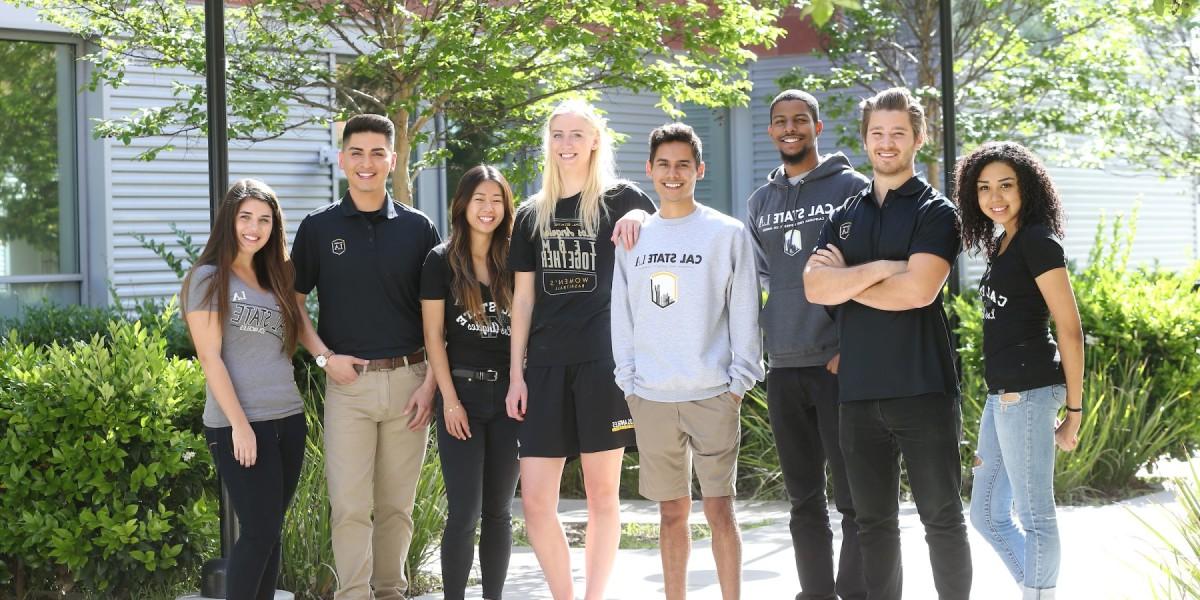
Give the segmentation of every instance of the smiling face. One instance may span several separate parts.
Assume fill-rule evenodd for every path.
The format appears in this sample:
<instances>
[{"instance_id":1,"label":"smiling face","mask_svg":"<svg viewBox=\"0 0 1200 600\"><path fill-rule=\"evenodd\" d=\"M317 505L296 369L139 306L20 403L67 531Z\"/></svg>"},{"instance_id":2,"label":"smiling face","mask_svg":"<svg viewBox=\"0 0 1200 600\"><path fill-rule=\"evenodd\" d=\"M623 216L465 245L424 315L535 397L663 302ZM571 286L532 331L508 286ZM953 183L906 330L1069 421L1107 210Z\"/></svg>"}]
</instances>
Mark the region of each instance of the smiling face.
<instances>
[{"instance_id":1,"label":"smiling face","mask_svg":"<svg viewBox=\"0 0 1200 600\"><path fill-rule=\"evenodd\" d=\"M564 113L554 117L550 123L550 147L551 158L562 171L576 173L586 171L593 151L598 147L599 139L598 133L589 121L582 116L572 113Z\"/></svg>"},{"instance_id":2,"label":"smiling face","mask_svg":"<svg viewBox=\"0 0 1200 600\"><path fill-rule=\"evenodd\" d=\"M779 151L783 162L789 164L816 163L816 140L823 128L822 123L813 119L809 106L801 100L787 100L776 103L771 112L771 121L767 132Z\"/></svg>"},{"instance_id":3,"label":"smiling face","mask_svg":"<svg viewBox=\"0 0 1200 600\"><path fill-rule=\"evenodd\" d=\"M238 244L239 254L251 256L266 246L270 238L274 224L273 212L271 207L268 203L256 198L247 198L241 202L237 210L234 225Z\"/></svg>"},{"instance_id":4,"label":"smiling face","mask_svg":"<svg viewBox=\"0 0 1200 600\"><path fill-rule=\"evenodd\" d=\"M915 155L925 140L915 136L908 112L896 110L875 110L870 115L864 141L867 154L876 175L891 176L915 171Z\"/></svg>"},{"instance_id":5,"label":"smiling face","mask_svg":"<svg viewBox=\"0 0 1200 600\"><path fill-rule=\"evenodd\" d=\"M490 234L496 230L505 219L505 205L507 201L500 185L494 181L483 181L476 187L469 200L466 209L466 218L468 226L475 232L485 234Z\"/></svg>"},{"instance_id":6,"label":"smiling face","mask_svg":"<svg viewBox=\"0 0 1200 600\"><path fill-rule=\"evenodd\" d=\"M980 211L995 223L1001 225L1011 234L1019 225L1019 217L1021 209L1021 201L1019 183L1017 173L1008 163L998 160L988 164L982 168L976 182L976 189Z\"/></svg>"},{"instance_id":7,"label":"smiling face","mask_svg":"<svg viewBox=\"0 0 1200 600\"><path fill-rule=\"evenodd\" d=\"M388 178L396 163L396 156L392 151L384 134L372 132L358 132L350 136L345 142L339 156L338 162L346 176L350 191L365 194L376 194L385 192Z\"/></svg>"},{"instance_id":8,"label":"smiling face","mask_svg":"<svg viewBox=\"0 0 1200 600\"><path fill-rule=\"evenodd\" d=\"M681 141L669 141L658 146L652 159L646 163L646 173L652 180L655 189L661 202L665 203L690 201L694 199L696 181L702 179L704 174L704 162L697 164L691 145Z\"/></svg>"}]
</instances>

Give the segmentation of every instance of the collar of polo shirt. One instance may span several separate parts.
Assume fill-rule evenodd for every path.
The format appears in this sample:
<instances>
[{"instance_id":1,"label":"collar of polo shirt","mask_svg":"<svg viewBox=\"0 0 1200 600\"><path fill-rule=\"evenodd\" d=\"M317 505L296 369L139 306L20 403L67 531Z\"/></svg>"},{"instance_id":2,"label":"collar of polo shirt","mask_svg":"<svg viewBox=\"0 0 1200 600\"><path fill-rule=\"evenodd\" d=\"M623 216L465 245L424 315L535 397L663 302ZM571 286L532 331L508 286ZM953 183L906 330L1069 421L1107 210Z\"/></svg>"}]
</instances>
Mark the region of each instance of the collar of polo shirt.
<instances>
[{"instance_id":1,"label":"collar of polo shirt","mask_svg":"<svg viewBox=\"0 0 1200 600\"><path fill-rule=\"evenodd\" d=\"M359 212L354 203L348 191L341 197L340 204L342 214L346 216L357 216ZM386 209L386 219L392 219L398 216L394 201L390 192L386 193L384 205Z\"/></svg>"}]
</instances>

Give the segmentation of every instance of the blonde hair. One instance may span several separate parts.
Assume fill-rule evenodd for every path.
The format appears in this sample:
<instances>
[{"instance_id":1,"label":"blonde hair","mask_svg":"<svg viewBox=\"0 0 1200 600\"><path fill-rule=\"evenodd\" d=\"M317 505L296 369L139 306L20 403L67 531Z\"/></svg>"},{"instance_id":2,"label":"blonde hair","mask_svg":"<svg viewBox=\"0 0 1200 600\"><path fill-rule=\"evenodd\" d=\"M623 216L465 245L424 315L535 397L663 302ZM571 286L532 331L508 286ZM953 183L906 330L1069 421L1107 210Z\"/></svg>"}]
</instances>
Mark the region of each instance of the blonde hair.
<instances>
[{"instance_id":1,"label":"blonde hair","mask_svg":"<svg viewBox=\"0 0 1200 600\"><path fill-rule=\"evenodd\" d=\"M537 229L543 237L549 235L557 201L562 197L564 185L558 164L551 156L551 126L554 119L560 115L571 114L584 118L595 131L597 138L597 147L591 151L588 167L587 177L580 195L579 216L583 229L591 236L598 231L603 212L607 210L602 201L604 193L620 182L616 175L612 139L605 120L592 105L583 100L571 99L560 103L548 117L543 133L543 172L541 189L531 197Z\"/></svg>"}]
</instances>

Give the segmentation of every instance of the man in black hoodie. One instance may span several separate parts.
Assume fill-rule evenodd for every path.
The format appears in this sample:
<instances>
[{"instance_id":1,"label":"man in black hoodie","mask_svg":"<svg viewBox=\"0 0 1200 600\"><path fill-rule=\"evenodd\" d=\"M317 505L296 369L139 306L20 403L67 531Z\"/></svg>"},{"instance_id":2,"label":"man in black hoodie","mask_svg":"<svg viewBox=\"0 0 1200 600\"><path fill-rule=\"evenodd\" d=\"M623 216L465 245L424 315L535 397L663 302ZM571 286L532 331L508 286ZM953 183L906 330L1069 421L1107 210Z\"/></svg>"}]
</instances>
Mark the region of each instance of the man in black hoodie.
<instances>
[{"instance_id":1,"label":"man in black hoodie","mask_svg":"<svg viewBox=\"0 0 1200 600\"><path fill-rule=\"evenodd\" d=\"M812 304L805 297L803 271L828 215L850 197L859 193L869 183L840 152L820 157L816 143L823 127L816 98L799 90L785 90L772 100L768 133L780 153L783 162L749 198L747 223L753 235L760 284L770 294L760 317L769 361L767 384L769 414L791 507L790 527L801 590L796 600L848 600L866 597L855 514L838 437L838 385L839 339L836 325L824 306ZM833 537L827 510L826 487L826 462L832 474L835 506L842 516L842 545L836 580L833 563Z\"/></svg>"}]
</instances>

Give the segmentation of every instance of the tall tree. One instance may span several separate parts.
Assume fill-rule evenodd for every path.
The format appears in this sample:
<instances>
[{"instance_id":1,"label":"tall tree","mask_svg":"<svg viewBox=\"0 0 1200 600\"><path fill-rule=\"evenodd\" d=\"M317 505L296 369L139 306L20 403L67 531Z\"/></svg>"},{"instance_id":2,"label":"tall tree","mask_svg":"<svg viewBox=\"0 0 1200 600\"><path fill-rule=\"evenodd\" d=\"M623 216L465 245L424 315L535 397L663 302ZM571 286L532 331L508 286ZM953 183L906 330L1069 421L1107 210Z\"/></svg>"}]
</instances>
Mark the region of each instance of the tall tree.
<instances>
[{"instance_id":1,"label":"tall tree","mask_svg":"<svg viewBox=\"0 0 1200 600\"><path fill-rule=\"evenodd\" d=\"M713 106L743 103L749 86L744 69L754 57L748 46L770 45L783 32L774 25L783 2L744 0L635 0L624 2L605 0L362 0L344 3L321 0L252 0L227 8L230 138L262 140L312 120L365 111L386 114L396 123L398 164L393 187L396 197L410 203L413 179L422 167L445 156L439 151L411 161L414 149L447 128L430 127L439 115L454 123L457 132L484 131L497 143L489 152L493 160L537 141L533 126L565 94L595 95L601 90L618 88L656 93L669 113L683 101ZM100 50L89 57L97 66L92 84L122 85L130 61L145 61L156 67L203 73L204 61L203 15L196 4L185 0L22 0L37 7L47 19L98 43ZM206 129L204 84L178 83L174 102L121 119L99 123L96 133L128 141L134 137L198 133ZM329 55L317 50L333 48L337 65L331 69ZM306 115L288 109L290 104L314 109ZM334 96L313 91L335 89Z\"/></svg>"},{"instance_id":2,"label":"tall tree","mask_svg":"<svg viewBox=\"0 0 1200 600\"><path fill-rule=\"evenodd\" d=\"M964 147L997 138L1018 139L1035 146L1061 148L1071 142L1072 136L1096 131L1097 120L1105 122L1112 99L1102 92L1113 83L1123 81L1136 61L1131 39L1106 39L1099 43L1094 34L1127 17L1123 0L993 0L954 2L952 12L957 138ZM827 100L829 117L855 123L857 97L894 86L910 87L920 98L930 121L930 137L920 156L932 184L941 185L942 108L940 80L939 0L863 0L859 8L841 12L820 28L823 42L820 51L833 68L822 72L792 71L780 84L818 90L845 90ZM842 126L840 142L855 148L860 144L855 126Z\"/></svg>"},{"instance_id":3,"label":"tall tree","mask_svg":"<svg viewBox=\"0 0 1200 600\"><path fill-rule=\"evenodd\" d=\"M1124 11L1126 18L1112 22L1092 35L1097 45L1107 44L1109 39L1131 40L1127 46L1132 58L1123 78L1106 81L1099 92L1113 108L1098 113L1101 117L1093 122L1091 135L1083 137L1082 151L1087 156L1100 160L1118 158L1129 163L1154 169L1165 175L1190 176L1200 181L1200 12L1194 11L1160 15L1131 6Z\"/></svg>"}]
</instances>

